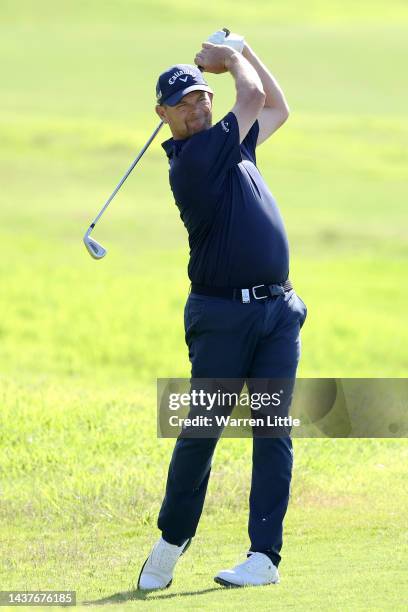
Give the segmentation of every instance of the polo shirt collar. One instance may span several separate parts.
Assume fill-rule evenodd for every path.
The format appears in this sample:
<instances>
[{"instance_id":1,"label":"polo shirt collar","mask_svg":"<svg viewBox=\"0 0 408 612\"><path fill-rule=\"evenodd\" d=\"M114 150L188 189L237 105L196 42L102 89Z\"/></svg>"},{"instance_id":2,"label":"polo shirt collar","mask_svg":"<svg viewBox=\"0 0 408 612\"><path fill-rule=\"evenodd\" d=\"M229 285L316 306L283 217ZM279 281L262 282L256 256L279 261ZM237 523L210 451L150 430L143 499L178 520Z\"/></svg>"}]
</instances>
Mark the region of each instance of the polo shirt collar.
<instances>
[{"instance_id":1,"label":"polo shirt collar","mask_svg":"<svg viewBox=\"0 0 408 612\"><path fill-rule=\"evenodd\" d=\"M167 140L160 144L165 151L169 160L170 160L176 155L179 153L183 145L188 139L176 140L174 140L171 136L171 138Z\"/></svg>"}]
</instances>

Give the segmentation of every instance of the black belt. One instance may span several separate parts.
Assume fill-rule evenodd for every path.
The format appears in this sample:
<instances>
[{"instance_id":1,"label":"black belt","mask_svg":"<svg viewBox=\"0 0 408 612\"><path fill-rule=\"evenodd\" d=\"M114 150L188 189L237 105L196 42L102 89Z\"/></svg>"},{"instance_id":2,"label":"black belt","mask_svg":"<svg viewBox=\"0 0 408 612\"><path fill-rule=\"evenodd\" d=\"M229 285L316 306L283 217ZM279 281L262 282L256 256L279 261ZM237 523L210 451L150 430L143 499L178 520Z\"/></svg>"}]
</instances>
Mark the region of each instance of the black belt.
<instances>
[{"instance_id":1,"label":"black belt","mask_svg":"<svg viewBox=\"0 0 408 612\"><path fill-rule=\"evenodd\" d=\"M217 297L223 297L238 300L244 303L249 303L251 299L258 300L267 299L267 298L281 295L293 289L291 281L287 280L283 283L267 284L262 284L247 288L226 288L205 286L193 283L191 285L191 293Z\"/></svg>"}]
</instances>

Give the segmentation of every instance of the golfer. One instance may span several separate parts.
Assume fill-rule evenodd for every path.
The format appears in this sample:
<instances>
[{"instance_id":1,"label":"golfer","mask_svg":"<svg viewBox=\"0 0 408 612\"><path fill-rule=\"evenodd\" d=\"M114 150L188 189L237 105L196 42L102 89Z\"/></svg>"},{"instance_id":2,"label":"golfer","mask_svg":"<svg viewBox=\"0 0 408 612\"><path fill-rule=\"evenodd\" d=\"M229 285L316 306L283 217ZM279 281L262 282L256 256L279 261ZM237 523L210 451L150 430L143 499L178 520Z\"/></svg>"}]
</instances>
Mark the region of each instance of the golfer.
<instances>
[{"instance_id":1,"label":"golfer","mask_svg":"<svg viewBox=\"0 0 408 612\"><path fill-rule=\"evenodd\" d=\"M289 110L283 93L273 76L246 43L242 41L242 52L226 45L206 42L195 56L195 65L176 65L163 72L158 79L156 112L171 130L172 138L162 143L170 164L169 177L171 188L189 237L190 255L188 270L191 286L185 309L185 335L192 367L192 378L208 378L295 379L300 353L300 330L306 317L306 306L296 294L288 279L289 269L288 241L279 209L256 165L256 147L270 137L288 118ZM251 545L245 559L233 568L220 571L214 579L223 586L263 585L279 582L278 566L281 559L283 521L288 505L293 459L291 438L287 435L280 437L253 437L252 473L248 530ZM195 534L203 507L217 438L179 438L176 442L169 468L165 495L158 518L158 526L162 533L140 571L138 589L162 589L170 586L176 564ZM213 74L229 72L235 81L236 99L231 111L212 127L213 93L197 66Z\"/></svg>"}]
</instances>

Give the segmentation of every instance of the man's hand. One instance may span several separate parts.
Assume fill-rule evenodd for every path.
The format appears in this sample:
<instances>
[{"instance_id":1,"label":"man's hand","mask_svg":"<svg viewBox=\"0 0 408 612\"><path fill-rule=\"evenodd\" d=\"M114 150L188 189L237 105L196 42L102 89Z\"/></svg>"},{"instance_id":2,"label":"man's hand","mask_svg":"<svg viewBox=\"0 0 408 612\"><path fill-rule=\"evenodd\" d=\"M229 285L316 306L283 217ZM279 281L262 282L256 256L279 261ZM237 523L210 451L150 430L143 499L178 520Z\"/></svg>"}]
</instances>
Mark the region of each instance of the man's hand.
<instances>
[{"instance_id":1,"label":"man's hand","mask_svg":"<svg viewBox=\"0 0 408 612\"><path fill-rule=\"evenodd\" d=\"M217 74L228 72L231 60L237 52L233 49L225 45L217 45L207 42L203 42L201 51L196 54L194 61L196 65L202 67L207 72Z\"/></svg>"},{"instance_id":2,"label":"man's hand","mask_svg":"<svg viewBox=\"0 0 408 612\"><path fill-rule=\"evenodd\" d=\"M244 37L238 34L229 32L228 37L224 30L220 30L210 35L206 42L209 42L220 45L225 45L230 47L234 49L240 53L242 53L244 48L245 42Z\"/></svg>"}]
</instances>

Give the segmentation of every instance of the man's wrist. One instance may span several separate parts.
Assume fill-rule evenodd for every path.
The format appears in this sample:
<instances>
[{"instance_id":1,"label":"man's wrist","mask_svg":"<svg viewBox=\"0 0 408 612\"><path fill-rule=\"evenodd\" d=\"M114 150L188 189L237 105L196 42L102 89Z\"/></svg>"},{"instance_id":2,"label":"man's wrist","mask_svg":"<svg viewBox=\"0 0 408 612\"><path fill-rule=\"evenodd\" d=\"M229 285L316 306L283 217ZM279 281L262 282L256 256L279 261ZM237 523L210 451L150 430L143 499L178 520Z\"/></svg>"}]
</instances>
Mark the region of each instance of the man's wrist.
<instances>
[{"instance_id":1,"label":"man's wrist","mask_svg":"<svg viewBox=\"0 0 408 612\"><path fill-rule=\"evenodd\" d=\"M228 49L228 53L225 59L224 60L224 65L227 70L230 71L233 66L238 62L239 62L239 58L240 54L238 52L231 48L232 49Z\"/></svg>"},{"instance_id":2,"label":"man's wrist","mask_svg":"<svg viewBox=\"0 0 408 612\"><path fill-rule=\"evenodd\" d=\"M251 57L252 51L249 45L248 45L245 41L244 46L242 53L243 57L248 60Z\"/></svg>"}]
</instances>

